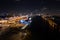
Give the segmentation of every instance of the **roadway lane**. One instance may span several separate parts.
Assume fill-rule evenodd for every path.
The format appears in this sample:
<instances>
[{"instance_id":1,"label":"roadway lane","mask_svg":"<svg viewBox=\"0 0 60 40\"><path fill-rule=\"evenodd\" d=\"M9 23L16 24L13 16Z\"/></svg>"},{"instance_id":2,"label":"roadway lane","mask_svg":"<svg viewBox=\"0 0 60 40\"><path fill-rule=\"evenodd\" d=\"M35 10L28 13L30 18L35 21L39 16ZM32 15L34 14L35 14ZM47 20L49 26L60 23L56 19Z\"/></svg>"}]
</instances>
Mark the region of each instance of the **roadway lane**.
<instances>
[{"instance_id":1,"label":"roadway lane","mask_svg":"<svg viewBox=\"0 0 60 40\"><path fill-rule=\"evenodd\" d=\"M29 30L25 29L24 30L20 30L20 28L15 28L17 27L11 28L13 27L9 28L2 32L2 34L0 36L0 40L29 40L30 34Z\"/></svg>"}]
</instances>

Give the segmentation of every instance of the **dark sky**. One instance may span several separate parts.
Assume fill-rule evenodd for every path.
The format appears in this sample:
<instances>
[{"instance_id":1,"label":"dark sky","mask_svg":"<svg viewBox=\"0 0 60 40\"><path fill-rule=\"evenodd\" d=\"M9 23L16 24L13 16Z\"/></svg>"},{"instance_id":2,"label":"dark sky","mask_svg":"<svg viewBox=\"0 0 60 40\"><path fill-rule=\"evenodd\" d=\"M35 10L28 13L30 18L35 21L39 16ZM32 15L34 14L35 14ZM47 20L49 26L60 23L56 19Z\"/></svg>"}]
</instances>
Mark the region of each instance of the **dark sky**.
<instances>
[{"instance_id":1,"label":"dark sky","mask_svg":"<svg viewBox=\"0 0 60 40\"><path fill-rule=\"evenodd\" d=\"M55 9L53 10L58 9L59 11L60 7L60 0L0 0L0 12L2 10L6 11L4 10L16 10L20 9L18 10L29 9L39 9L45 7L52 9Z\"/></svg>"}]
</instances>

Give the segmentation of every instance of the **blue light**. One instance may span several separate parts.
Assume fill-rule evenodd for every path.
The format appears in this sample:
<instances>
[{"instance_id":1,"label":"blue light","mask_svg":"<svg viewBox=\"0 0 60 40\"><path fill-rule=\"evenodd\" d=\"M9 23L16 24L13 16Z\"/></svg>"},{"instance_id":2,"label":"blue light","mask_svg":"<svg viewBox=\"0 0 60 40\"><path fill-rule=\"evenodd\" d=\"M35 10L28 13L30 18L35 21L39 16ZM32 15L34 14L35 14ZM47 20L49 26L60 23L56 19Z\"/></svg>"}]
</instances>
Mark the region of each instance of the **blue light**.
<instances>
[{"instance_id":1,"label":"blue light","mask_svg":"<svg viewBox=\"0 0 60 40\"><path fill-rule=\"evenodd\" d=\"M20 20L21 23L24 24L31 24L29 22L24 20Z\"/></svg>"},{"instance_id":2,"label":"blue light","mask_svg":"<svg viewBox=\"0 0 60 40\"><path fill-rule=\"evenodd\" d=\"M20 20L21 23L24 23L26 21L24 20Z\"/></svg>"}]
</instances>

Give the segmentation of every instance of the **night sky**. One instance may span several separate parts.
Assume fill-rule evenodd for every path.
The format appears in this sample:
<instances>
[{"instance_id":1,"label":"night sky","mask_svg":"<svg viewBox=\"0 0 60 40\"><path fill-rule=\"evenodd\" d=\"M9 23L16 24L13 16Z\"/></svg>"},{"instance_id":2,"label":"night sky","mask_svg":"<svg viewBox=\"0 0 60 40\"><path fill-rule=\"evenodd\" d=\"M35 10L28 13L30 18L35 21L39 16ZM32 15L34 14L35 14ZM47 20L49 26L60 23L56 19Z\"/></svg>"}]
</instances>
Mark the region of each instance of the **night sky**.
<instances>
[{"instance_id":1,"label":"night sky","mask_svg":"<svg viewBox=\"0 0 60 40\"><path fill-rule=\"evenodd\" d=\"M0 12L3 12L7 10L8 11L15 10L19 11L17 10L28 10L28 9L32 10L36 9L40 9L44 7L48 8L50 10L60 10L60 0L0 0Z\"/></svg>"}]
</instances>

